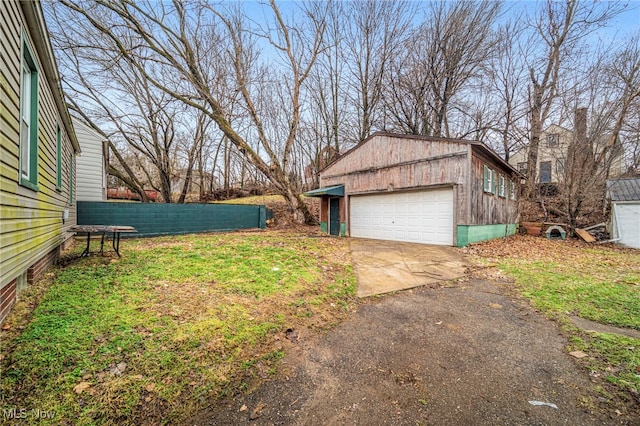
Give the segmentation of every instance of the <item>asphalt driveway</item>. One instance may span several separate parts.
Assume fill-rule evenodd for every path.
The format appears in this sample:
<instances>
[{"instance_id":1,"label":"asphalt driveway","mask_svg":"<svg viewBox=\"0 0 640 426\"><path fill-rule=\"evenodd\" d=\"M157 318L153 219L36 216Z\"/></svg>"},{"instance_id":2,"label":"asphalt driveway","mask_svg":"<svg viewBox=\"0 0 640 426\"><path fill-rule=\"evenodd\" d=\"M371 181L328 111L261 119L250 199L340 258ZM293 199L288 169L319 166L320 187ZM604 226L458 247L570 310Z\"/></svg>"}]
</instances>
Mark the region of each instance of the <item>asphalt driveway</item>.
<instances>
[{"instance_id":1,"label":"asphalt driveway","mask_svg":"<svg viewBox=\"0 0 640 426\"><path fill-rule=\"evenodd\" d=\"M597 392L586 371L578 366L565 349L567 342L557 325L506 293L509 283L469 277L456 280L442 281L381 297L364 299L358 310L345 322L325 335L319 336L306 330L296 330L294 340L284 333L280 338L287 354L281 364L282 374L218 405L195 420L194 424L310 425L571 425L640 424L640 417L622 415ZM446 278L447 265L461 269L465 262L457 253L400 245L397 254L386 251L394 243L353 240L352 250L361 285L374 288L366 281L382 274L381 281L410 279L412 288L421 279L432 279L436 273L425 274L423 266L435 267ZM436 253L442 254L440 265L429 266Z\"/></svg>"}]
</instances>

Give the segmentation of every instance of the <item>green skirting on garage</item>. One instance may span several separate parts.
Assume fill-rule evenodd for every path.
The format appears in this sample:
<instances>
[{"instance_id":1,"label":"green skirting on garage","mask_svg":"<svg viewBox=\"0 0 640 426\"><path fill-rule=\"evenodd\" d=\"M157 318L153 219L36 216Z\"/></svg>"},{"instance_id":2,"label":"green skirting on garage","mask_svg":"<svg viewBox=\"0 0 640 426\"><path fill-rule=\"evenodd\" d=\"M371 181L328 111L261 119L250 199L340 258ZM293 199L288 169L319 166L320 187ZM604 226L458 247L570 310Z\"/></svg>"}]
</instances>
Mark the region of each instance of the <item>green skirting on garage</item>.
<instances>
[{"instance_id":1,"label":"green skirting on garage","mask_svg":"<svg viewBox=\"0 0 640 426\"><path fill-rule=\"evenodd\" d=\"M346 236L346 223L341 221L340 226L339 236L343 237ZM328 223L326 222L321 222L320 224L320 228L321 232L325 233L329 233Z\"/></svg>"},{"instance_id":2,"label":"green skirting on garage","mask_svg":"<svg viewBox=\"0 0 640 426\"><path fill-rule=\"evenodd\" d=\"M456 246L463 247L471 243L497 238L499 238L515 234L516 230L516 224L496 224L492 225L458 225L456 229L457 239Z\"/></svg>"}]
</instances>

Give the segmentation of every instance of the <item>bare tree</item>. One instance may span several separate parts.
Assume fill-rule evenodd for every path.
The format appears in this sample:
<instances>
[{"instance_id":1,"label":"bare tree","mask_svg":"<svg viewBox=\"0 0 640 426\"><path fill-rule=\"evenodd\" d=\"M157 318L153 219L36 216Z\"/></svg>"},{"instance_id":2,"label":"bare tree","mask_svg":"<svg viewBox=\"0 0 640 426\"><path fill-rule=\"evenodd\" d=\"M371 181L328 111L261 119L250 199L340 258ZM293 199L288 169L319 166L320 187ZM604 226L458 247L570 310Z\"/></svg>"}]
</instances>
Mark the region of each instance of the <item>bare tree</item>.
<instances>
[{"instance_id":1,"label":"bare tree","mask_svg":"<svg viewBox=\"0 0 640 426\"><path fill-rule=\"evenodd\" d=\"M501 26L497 31L497 37L490 63L490 76L485 87L491 95L491 105L488 109L494 117L491 126L491 131L495 133L500 144L498 151L502 152L506 161L508 161L512 153L525 145L526 131L522 123L527 114L526 83L527 76L524 64L524 59L528 53L528 46L520 44L523 27L519 22L519 16L516 19Z\"/></svg>"},{"instance_id":2,"label":"bare tree","mask_svg":"<svg viewBox=\"0 0 640 426\"><path fill-rule=\"evenodd\" d=\"M392 59L398 54L411 28L411 21L415 13L412 3L405 1L357 0L350 3L345 15L346 31L344 42L347 65L350 75L350 101L357 111L356 133L355 138L357 142L364 140L370 135L375 126L381 124L379 118L382 114L381 102L384 89L385 77Z\"/></svg>"},{"instance_id":3,"label":"bare tree","mask_svg":"<svg viewBox=\"0 0 640 426\"><path fill-rule=\"evenodd\" d=\"M393 68L394 72L388 80L387 105L393 120L390 125L416 134L451 137L452 133L450 120L455 96L484 70L491 55L494 39L492 27L499 15L501 7L500 2L487 1L432 2L424 22L404 44L404 55L396 59ZM465 108L460 108L459 112L466 114ZM474 120L478 114L472 114Z\"/></svg>"},{"instance_id":4,"label":"bare tree","mask_svg":"<svg viewBox=\"0 0 640 426\"><path fill-rule=\"evenodd\" d=\"M287 22L273 0L268 4L272 20L266 28L247 28L248 19L237 10L222 9L208 3L183 3L176 0L170 3L100 0L90 3L72 0L61 0L64 6L75 13L83 30L100 33L109 49L118 54L120 59L135 66L148 82L174 98L205 113L226 137L251 164L264 174L284 197L292 209L296 222L315 221L289 179L289 162L300 122L302 88L324 46L325 18L320 7L305 9L295 26ZM256 102L256 94L265 89L263 77L267 68L265 63L260 63L258 49L254 47L258 38L269 43L270 54L278 58L277 71L282 81L286 81L286 90L280 93L287 105L287 116L280 116L280 129L287 129L284 140L272 140L265 118L269 112ZM246 126L233 126L226 107L230 98L237 98L242 101L242 112L251 124L250 130L240 133ZM153 60L154 66L144 66ZM258 144L249 143L254 138ZM255 148L259 145L261 153Z\"/></svg>"},{"instance_id":5,"label":"bare tree","mask_svg":"<svg viewBox=\"0 0 640 426\"><path fill-rule=\"evenodd\" d=\"M535 197L538 153L541 133L556 99L559 95L560 80L564 72L581 59L579 53L585 42L585 37L604 25L607 21L625 9L625 4L615 3L600 4L575 0L554 1L547 0L531 25L534 30L533 36L542 45L538 53L532 53L528 60L530 87L530 138L527 161L527 181L524 195L530 198Z\"/></svg>"},{"instance_id":6,"label":"bare tree","mask_svg":"<svg viewBox=\"0 0 640 426\"><path fill-rule=\"evenodd\" d=\"M611 91L617 94L617 98L613 104L612 112L609 114L615 118L606 144L596 158L596 163L602 162L608 153L608 149L615 147L627 118L634 105L637 107L640 100L640 30L633 35L631 36L621 51L614 54L610 61L604 68L605 75L608 77L606 86Z\"/></svg>"},{"instance_id":7,"label":"bare tree","mask_svg":"<svg viewBox=\"0 0 640 426\"><path fill-rule=\"evenodd\" d=\"M342 129L346 123L344 118L347 107L345 100L345 70L346 66L343 53L343 25L345 25L345 4L338 1L331 1L326 4L328 14L326 36L326 48L318 58L318 65L312 73L309 91L314 114L309 118L309 127L314 129L314 137L322 142L318 145L316 152L326 147L332 147L339 152L346 139L341 134Z\"/></svg>"},{"instance_id":8,"label":"bare tree","mask_svg":"<svg viewBox=\"0 0 640 426\"><path fill-rule=\"evenodd\" d=\"M154 189L161 193L163 201L183 203L192 182L194 166L206 136L204 130L210 123L208 117L196 109L179 102L150 84L138 67L129 62L120 60L116 52L102 47L100 34L86 34L82 40L67 28L67 14L59 15L60 9L53 8L48 10L48 18L55 22L53 40L66 77L64 81L69 100L74 110L95 128L101 131L95 123L100 122L109 133L110 149L117 161L111 161L109 172L139 195L143 201L147 201L146 189ZM148 61L144 60L138 65L149 66ZM195 130L191 131L191 123L195 123ZM182 184L182 188L176 188L176 183ZM77 102L82 98L82 106ZM178 193L174 198L173 191Z\"/></svg>"},{"instance_id":9,"label":"bare tree","mask_svg":"<svg viewBox=\"0 0 640 426\"><path fill-rule=\"evenodd\" d=\"M636 102L630 109L628 118L623 129L623 146L625 147L627 171L627 175L635 175L640 174L640 102Z\"/></svg>"},{"instance_id":10,"label":"bare tree","mask_svg":"<svg viewBox=\"0 0 640 426\"><path fill-rule=\"evenodd\" d=\"M492 51L490 47L493 42L492 27L500 13L501 3L493 1L484 1L480 2L464 1L452 3L444 2L435 3L427 22L434 20L424 32L430 34L428 68L432 98L432 120L434 136L451 136L448 117L448 110L454 96L483 66L489 58Z\"/></svg>"},{"instance_id":11,"label":"bare tree","mask_svg":"<svg viewBox=\"0 0 640 426\"><path fill-rule=\"evenodd\" d=\"M560 188L564 208L570 226L576 228L579 217L586 211L596 212L604 209L605 181L612 175L618 177L624 173L624 155L621 137L625 123L629 121L630 114L640 103L640 33L631 36L619 51L606 51L604 59L597 60L592 71L592 78L588 81L589 95L591 102L591 119L587 121L587 108L579 108L576 112L574 131L575 137L569 147L564 176Z\"/></svg>"},{"instance_id":12,"label":"bare tree","mask_svg":"<svg viewBox=\"0 0 640 426\"><path fill-rule=\"evenodd\" d=\"M345 45L343 28L347 25L346 12L348 4L340 1L329 1L322 5L328 9L326 37L326 48L319 56L317 65L312 72L307 89L307 112L304 117L297 149L299 151L300 175L304 177L305 186L316 188L319 184L319 171L342 152L349 148L355 141L352 132L353 114L348 101L347 86L348 78L346 57L343 51Z\"/></svg>"}]
</instances>

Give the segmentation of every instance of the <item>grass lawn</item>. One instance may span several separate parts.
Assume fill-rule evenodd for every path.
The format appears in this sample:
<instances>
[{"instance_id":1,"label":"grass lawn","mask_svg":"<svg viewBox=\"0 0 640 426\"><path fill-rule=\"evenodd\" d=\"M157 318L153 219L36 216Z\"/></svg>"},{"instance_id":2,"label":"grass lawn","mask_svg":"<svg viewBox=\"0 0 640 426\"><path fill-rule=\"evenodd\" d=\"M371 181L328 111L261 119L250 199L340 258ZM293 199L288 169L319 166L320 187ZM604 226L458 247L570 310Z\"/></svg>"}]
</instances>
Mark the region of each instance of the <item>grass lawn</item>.
<instances>
[{"instance_id":1,"label":"grass lawn","mask_svg":"<svg viewBox=\"0 0 640 426\"><path fill-rule=\"evenodd\" d=\"M579 350L589 355L580 361L588 367L593 377L602 377L623 391L640 392L640 340L615 333L599 333L583 331L572 325L571 317L576 316L603 324L640 331L640 252L636 250L597 245L589 245L576 241L555 241L528 236L517 236L506 240L500 239L473 246L468 250L480 257L481 262L497 266L501 272L514 280L517 292L549 317L559 321L570 337L569 351Z\"/></svg>"},{"instance_id":2,"label":"grass lawn","mask_svg":"<svg viewBox=\"0 0 640 426\"><path fill-rule=\"evenodd\" d=\"M297 233L269 231L207 234L122 241L122 258L94 256L70 261L66 266L56 268L44 279L24 291L2 330L1 383L3 410L37 409L55 414L54 424L179 424L219 398L250 386L252 381L265 378L274 373L286 347L285 329L329 328L345 317L355 300L355 280L345 239L313 237ZM83 249L81 242L75 250L75 256Z\"/></svg>"}]
</instances>

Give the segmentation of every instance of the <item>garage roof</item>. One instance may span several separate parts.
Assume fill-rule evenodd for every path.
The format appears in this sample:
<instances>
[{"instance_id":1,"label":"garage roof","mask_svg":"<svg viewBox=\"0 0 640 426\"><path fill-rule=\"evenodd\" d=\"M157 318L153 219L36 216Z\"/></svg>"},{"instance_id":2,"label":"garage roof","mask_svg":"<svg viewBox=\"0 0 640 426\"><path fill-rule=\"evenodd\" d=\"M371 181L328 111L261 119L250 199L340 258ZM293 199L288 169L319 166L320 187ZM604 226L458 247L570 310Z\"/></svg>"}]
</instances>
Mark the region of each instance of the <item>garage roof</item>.
<instances>
[{"instance_id":1,"label":"garage roof","mask_svg":"<svg viewBox=\"0 0 640 426\"><path fill-rule=\"evenodd\" d=\"M409 139L427 141L449 143L462 143L471 145L477 150L482 152L493 160L502 165L505 169L510 171L515 175L519 175L523 178L525 177L493 150L480 141L474 140L458 139L438 137L392 133L386 132L376 132L337 158L320 171L323 171L329 168L377 136L387 136L397 138Z\"/></svg>"},{"instance_id":2,"label":"garage roof","mask_svg":"<svg viewBox=\"0 0 640 426\"><path fill-rule=\"evenodd\" d=\"M325 187L305 192L304 195L314 197L318 197L323 195L338 196L344 196L344 185L336 185L338 186Z\"/></svg>"},{"instance_id":3,"label":"garage roof","mask_svg":"<svg viewBox=\"0 0 640 426\"><path fill-rule=\"evenodd\" d=\"M612 201L640 201L640 178L619 178L621 179L607 180L607 189L609 197Z\"/></svg>"}]
</instances>

